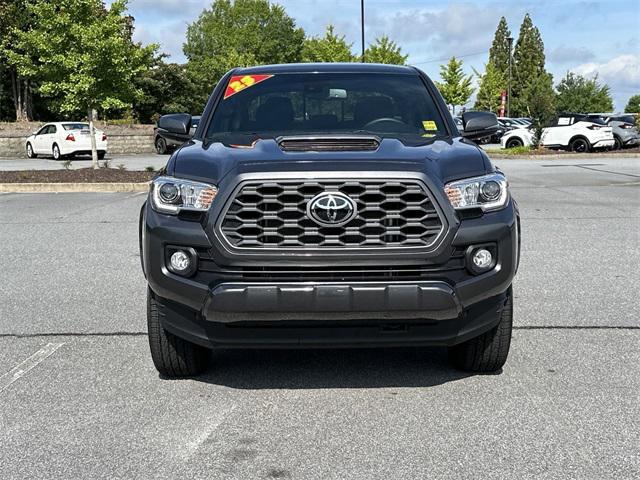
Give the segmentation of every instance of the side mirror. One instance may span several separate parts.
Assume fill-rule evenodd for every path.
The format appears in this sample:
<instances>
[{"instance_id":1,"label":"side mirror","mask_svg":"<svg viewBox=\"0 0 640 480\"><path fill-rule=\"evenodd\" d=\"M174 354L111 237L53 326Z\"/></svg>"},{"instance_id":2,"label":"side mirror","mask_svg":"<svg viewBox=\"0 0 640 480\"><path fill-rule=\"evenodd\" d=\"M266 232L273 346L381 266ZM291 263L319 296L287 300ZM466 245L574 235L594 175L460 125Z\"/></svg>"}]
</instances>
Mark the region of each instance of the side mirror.
<instances>
[{"instance_id":1,"label":"side mirror","mask_svg":"<svg viewBox=\"0 0 640 480\"><path fill-rule=\"evenodd\" d=\"M191 122L191 115L186 113L179 113L177 114L169 114L161 116L158 121L158 127L172 133L186 135L189 133Z\"/></svg>"},{"instance_id":2,"label":"side mirror","mask_svg":"<svg viewBox=\"0 0 640 480\"><path fill-rule=\"evenodd\" d=\"M490 112L471 111L473 112L466 112L462 115L463 129L462 136L472 140L478 140L493 135L499 128L499 124L496 115Z\"/></svg>"}]
</instances>

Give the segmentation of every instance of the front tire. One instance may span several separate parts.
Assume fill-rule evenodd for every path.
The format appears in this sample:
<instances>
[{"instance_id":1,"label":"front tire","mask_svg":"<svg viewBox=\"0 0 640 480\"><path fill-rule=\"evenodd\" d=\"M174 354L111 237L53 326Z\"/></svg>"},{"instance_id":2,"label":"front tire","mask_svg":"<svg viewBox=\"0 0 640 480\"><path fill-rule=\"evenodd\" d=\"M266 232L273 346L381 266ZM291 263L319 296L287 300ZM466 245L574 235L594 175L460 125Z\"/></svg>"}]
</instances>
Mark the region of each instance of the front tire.
<instances>
[{"instance_id":1,"label":"front tire","mask_svg":"<svg viewBox=\"0 0 640 480\"><path fill-rule=\"evenodd\" d=\"M523 141L519 138L517 137L509 139L506 143L506 149L520 147L524 146L524 145Z\"/></svg>"},{"instance_id":2,"label":"front tire","mask_svg":"<svg viewBox=\"0 0 640 480\"><path fill-rule=\"evenodd\" d=\"M161 299L155 296L148 287L147 294L147 312L148 336L152 360L159 373L169 378L191 377L203 372L207 366L210 355L210 350L182 339L165 330L162 326L161 319L164 314L164 306Z\"/></svg>"},{"instance_id":3,"label":"front tire","mask_svg":"<svg viewBox=\"0 0 640 480\"><path fill-rule=\"evenodd\" d=\"M27 143L26 148L26 154L27 158L32 159L37 158L37 155L34 153L32 145L29 143Z\"/></svg>"},{"instance_id":4,"label":"front tire","mask_svg":"<svg viewBox=\"0 0 640 480\"><path fill-rule=\"evenodd\" d=\"M449 357L452 364L459 369L467 371L485 373L499 371L504 365L508 356L512 332L513 304L512 299L513 295L511 289L500 315L500 320L497 326L481 335L455 346L449 348Z\"/></svg>"}]
</instances>

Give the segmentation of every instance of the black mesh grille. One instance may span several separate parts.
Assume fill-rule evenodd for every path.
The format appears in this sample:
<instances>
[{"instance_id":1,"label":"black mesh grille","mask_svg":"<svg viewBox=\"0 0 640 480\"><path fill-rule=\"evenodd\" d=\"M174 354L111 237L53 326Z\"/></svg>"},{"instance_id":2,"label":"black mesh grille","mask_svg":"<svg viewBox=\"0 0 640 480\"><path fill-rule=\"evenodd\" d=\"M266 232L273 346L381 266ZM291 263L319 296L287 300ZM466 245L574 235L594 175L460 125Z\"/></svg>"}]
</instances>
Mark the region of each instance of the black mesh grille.
<instances>
[{"instance_id":1,"label":"black mesh grille","mask_svg":"<svg viewBox=\"0 0 640 480\"><path fill-rule=\"evenodd\" d=\"M238 248L273 248L294 249L311 248L315 249L334 248L428 247L432 244L443 229L443 223L429 195L419 181L403 180L355 180L343 181L323 180L319 181L297 181L253 182L244 184L231 203L220 225L223 235L231 246ZM323 227L307 216L307 203L321 192L341 192L356 202L358 214L345 225L337 227Z\"/></svg>"}]
</instances>

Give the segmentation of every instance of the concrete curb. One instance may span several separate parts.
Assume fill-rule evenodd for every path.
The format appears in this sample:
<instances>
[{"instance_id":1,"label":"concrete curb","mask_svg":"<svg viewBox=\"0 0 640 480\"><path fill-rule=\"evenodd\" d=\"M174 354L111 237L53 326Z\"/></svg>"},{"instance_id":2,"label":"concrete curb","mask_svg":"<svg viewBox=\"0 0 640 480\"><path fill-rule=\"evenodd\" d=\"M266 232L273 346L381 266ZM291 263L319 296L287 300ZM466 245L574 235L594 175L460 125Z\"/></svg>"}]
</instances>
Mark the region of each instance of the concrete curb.
<instances>
[{"instance_id":1,"label":"concrete curb","mask_svg":"<svg viewBox=\"0 0 640 480\"><path fill-rule=\"evenodd\" d=\"M114 193L145 192L149 190L149 183L145 182L140 183L128 182L112 183L104 182L102 183L0 183L0 193L89 193L110 192Z\"/></svg>"}]
</instances>

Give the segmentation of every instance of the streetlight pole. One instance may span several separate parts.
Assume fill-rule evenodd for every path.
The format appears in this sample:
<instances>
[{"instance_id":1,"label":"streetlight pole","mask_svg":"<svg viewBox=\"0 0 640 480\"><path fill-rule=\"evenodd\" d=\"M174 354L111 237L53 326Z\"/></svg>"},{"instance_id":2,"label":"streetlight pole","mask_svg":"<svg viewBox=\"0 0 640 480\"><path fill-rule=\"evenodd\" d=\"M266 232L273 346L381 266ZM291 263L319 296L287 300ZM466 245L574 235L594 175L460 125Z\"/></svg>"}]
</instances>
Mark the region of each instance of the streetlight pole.
<instances>
[{"instance_id":1,"label":"streetlight pole","mask_svg":"<svg viewBox=\"0 0 640 480\"><path fill-rule=\"evenodd\" d=\"M365 40L364 19L364 0L361 0L361 50L362 48L361 61L364 62L365 60Z\"/></svg>"},{"instance_id":2,"label":"streetlight pole","mask_svg":"<svg viewBox=\"0 0 640 480\"><path fill-rule=\"evenodd\" d=\"M507 37L508 43L509 54L508 63L508 85L507 108L507 117L510 117L510 107L511 93L512 71L512 51L513 37Z\"/></svg>"}]
</instances>

